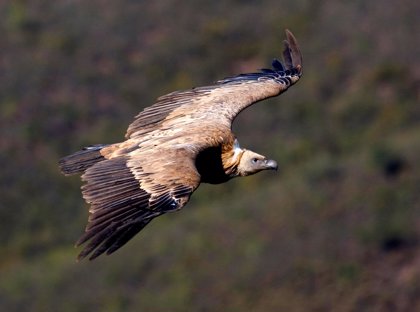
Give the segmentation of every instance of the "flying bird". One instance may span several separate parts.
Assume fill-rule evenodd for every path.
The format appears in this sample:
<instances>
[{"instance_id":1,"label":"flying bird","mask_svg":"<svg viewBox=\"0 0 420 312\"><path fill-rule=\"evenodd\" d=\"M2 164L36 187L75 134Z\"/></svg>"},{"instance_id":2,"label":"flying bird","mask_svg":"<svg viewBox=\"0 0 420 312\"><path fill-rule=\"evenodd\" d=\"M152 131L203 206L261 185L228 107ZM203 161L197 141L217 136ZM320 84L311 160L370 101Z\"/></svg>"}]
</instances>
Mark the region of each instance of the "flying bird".
<instances>
[{"instance_id":1,"label":"flying bird","mask_svg":"<svg viewBox=\"0 0 420 312\"><path fill-rule=\"evenodd\" d=\"M165 213L179 210L187 204L191 195L201 183L219 184L236 177L248 176L264 170L277 170L276 162L252 151L241 147L231 129L233 120L242 110L259 101L281 94L298 81L302 74L302 57L296 39L290 31L286 29L283 54L283 64L275 58L270 69L263 69L259 72L242 74L217 81L215 84L171 93L158 98L156 103L140 112L129 126L125 136L126 140L121 143L92 145L59 160L60 169L65 175L82 174L81 178L85 183L82 187L83 197L90 206L88 223L84 233L77 242L76 246L87 243L78 256L79 260L89 256L90 261L103 253L111 254L125 244L153 219Z\"/></svg>"}]
</instances>

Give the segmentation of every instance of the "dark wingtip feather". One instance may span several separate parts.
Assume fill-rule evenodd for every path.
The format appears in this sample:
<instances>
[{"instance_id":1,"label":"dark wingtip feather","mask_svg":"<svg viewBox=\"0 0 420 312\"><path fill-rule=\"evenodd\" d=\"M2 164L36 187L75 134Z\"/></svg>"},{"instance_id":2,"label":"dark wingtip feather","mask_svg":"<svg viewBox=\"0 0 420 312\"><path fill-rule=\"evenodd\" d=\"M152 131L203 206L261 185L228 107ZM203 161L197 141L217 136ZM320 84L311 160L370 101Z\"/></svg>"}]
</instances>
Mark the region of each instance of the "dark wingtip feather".
<instances>
[{"instance_id":1,"label":"dark wingtip feather","mask_svg":"<svg viewBox=\"0 0 420 312\"><path fill-rule=\"evenodd\" d=\"M94 260L101 255L105 253L109 255L117 250L127 243L130 239L144 228L153 218L150 218L139 222L136 220L131 221L124 224L119 224L111 225L111 227L97 234L95 238L80 252L77 258L78 262L88 256L90 261Z\"/></svg>"},{"instance_id":2,"label":"dark wingtip feather","mask_svg":"<svg viewBox=\"0 0 420 312\"><path fill-rule=\"evenodd\" d=\"M272 62L272 64L273 68L277 71L284 71L285 69L283 65L278 59L274 59Z\"/></svg>"},{"instance_id":3,"label":"dark wingtip feather","mask_svg":"<svg viewBox=\"0 0 420 312\"><path fill-rule=\"evenodd\" d=\"M300 51L299 46L295 37L292 32L288 29L285 30L286 36L285 47L287 47L287 53L285 48L283 55L288 54L288 58L290 59L291 63L291 68L295 68L299 71L300 75L302 71L302 55ZM285 67L289 70L290 68Z\"/></svg>"},{"instance_id":4,"label":"dark wingtip feather","mask_svg":"<svg viewBox=\"0 0 420 312\"><path fill-rule=\"evenodd\" d=\"M90 240L89 244L80 252L77 258L78 261L82 260L100 246L103 242L105 240L115 232L117 228L117 224L111 224L106 228L102 230L98 233L95 233L94 237ZM95 258L101 254L99 254L95 255L95 253L88 259L92 260L92 257Z\"/></svg>"},{"instance_id":5,"label":"dark wingtip feather","mask_svg":"<svg viewBox=\"0 0 420 312\"><path fill-rule=\"evenodd\" d=\"M291 70L289 69L293 68L293 64L291 52L290 46L288 41L286 40L283 41L284 46L283 53L284 67L285 65L286 70Z\"/></svg>"},{"instance_id":6,"label":"dark wingtip feather","mask_svg":"<svg viewBox=\"0 0 420 312\"><path fill-rule=\"evenodd\" d=\"M236 76L226 78L218 81L219 84L234 83L241 83L244 81L254 80L258 80L264 78L268 78L277 79L282 82L284 81L283 76L301 76L302 72L302 56L300 52L298 44L296 39L290 30L286 29L286 40L284 40L283 58L284 64L277 59L272 60L272 65L273 69L261 69L262 72L241 74Z\"/></svg>"}]
</instances>

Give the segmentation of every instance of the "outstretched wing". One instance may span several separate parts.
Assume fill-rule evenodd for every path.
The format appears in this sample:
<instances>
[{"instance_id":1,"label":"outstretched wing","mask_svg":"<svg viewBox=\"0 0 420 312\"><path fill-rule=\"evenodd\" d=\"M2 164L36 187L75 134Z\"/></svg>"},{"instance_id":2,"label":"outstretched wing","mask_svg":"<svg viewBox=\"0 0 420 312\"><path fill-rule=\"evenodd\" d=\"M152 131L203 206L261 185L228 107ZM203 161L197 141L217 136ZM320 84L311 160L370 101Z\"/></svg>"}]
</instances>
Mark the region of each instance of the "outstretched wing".
<instances>
[{"instance_id":1,"label":"outstretched wing","mask_svg":"<svg viewBox=\"0 0 420 312\"><path fill-rule=\"evenodd\" d=\"M102 161L89 168L81 178L87 183L82 187L83 196L87 202L91 204L89 220L85 233L76 244L77 246L90 241L77 258L82 259L90 254L90 261L105 252L109 254L120 248L149 223L154 218L167 212L181 209L188 201L192 193L199 185L200 177L192 160L185 150L145 150L133 155L126 155Z\"/></svg>"},{"instance_id":2,"label":"outstretched wing","mask_svg":"<svg viewBox=\"0 0 420 312\"><path fill-rule=\"evenodd\" d=\"M286 37L283 54L284 64L275 59L272 64L273 69L264 69L260 72L243 74L218 81L216 85L195 88L190 90L174 92L159 98L155 104L147 108L137 115L135 120L129 127L126 134L126 138L135 138L157 129L162 129L167 121L174 125L180 120L179 126L187 123L189 128L193 122L199 124L204 120L223 125L230 128L232 122L238 113L247 107L258 101L281 94L298 81L302 74L302 57L296 39L290 31L286 30Z\"/></svg>"}]
</instances>

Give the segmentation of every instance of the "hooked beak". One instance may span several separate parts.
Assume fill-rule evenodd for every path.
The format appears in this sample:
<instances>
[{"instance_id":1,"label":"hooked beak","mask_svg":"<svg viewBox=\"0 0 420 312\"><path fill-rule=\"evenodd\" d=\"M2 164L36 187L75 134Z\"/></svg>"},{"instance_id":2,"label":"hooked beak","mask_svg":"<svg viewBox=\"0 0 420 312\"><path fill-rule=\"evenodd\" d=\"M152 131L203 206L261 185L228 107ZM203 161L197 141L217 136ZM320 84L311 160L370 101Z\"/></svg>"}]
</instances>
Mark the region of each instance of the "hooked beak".
<instances>
[{"instance_id":1,"label":"hooked beak","mask_svg":"<svg viewBox=\"0 0 420 312\"><path fill-rule=\"evenodd\" d=\"M277 172L278 166L278 165L276 161L269 159L267 159L266 161L265 159L265 163L266 169L271 170L276 170Z\"/></svg>"}]
</instances>

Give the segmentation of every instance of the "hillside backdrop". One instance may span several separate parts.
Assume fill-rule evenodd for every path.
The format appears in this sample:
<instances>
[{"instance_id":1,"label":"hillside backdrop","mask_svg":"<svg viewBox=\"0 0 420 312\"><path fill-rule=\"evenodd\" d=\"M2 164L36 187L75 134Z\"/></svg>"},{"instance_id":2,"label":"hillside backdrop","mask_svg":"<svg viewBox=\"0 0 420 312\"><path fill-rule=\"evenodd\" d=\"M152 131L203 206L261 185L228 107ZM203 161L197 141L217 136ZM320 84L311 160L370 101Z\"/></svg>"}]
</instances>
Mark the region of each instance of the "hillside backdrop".
<instances>
[{"instance_id":1,"label":"hillside backdrop","mask_svg":"<svg viewBox=\"0 0 420 312\"><path fill-rule=\"evenodd\" d=\"M340 1L300 0L228 1L40 0L0 2L0 311L261 311L420 311L420 2L413 0ZM80 178L61 176L57 164L59 158L90 144L119 142L135 115L159 96L174 90L209 84L219 79L269 66L273 58L280 57L285 28L291 29L299 41L304 58L304 77L283 96L257 104L241 114L233 126L241 145L278 160L279 172L266 172L218 186L201 185L183 211L158 218L116 254L78 263L74 243L84 230L89 211L80 194Z\"/></svg>"}]
</instances>

